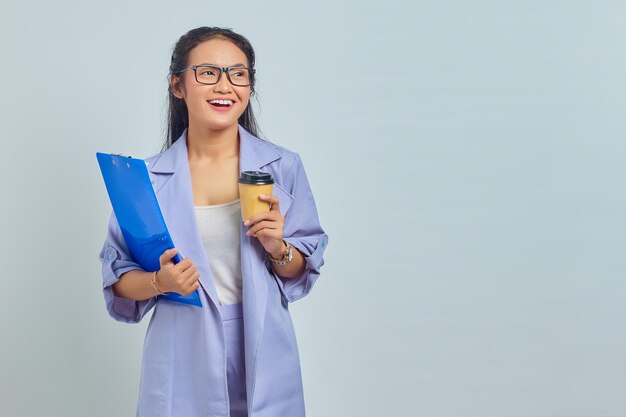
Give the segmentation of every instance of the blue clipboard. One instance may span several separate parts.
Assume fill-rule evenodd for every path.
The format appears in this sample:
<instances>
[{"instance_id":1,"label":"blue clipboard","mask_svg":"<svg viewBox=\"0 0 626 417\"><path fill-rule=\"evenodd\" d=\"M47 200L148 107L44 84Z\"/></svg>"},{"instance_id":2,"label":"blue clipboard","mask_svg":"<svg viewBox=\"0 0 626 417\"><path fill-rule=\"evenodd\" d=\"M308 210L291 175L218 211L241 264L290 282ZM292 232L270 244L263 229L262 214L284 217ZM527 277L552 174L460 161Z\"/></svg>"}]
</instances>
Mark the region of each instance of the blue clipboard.
<instances>
[{"instance_id":1,"label":"blue clipboard","mask_svg":"<svg viewBox=\"0 0 626 417\"><path fill-rule=\"evenodd\" d=\"M133 258L145 271L151 272L160 270L159 257L164 251L175 247L166 225L147 171L145 160L114 154L98 153L96 155L113 209L124 238ZM197 290L186 297L177 293L169 293L157 297L200 307L202 306ZM176 263L180 262L182 258L178 252L172 260Z\"/></svg>"}]
</instances>

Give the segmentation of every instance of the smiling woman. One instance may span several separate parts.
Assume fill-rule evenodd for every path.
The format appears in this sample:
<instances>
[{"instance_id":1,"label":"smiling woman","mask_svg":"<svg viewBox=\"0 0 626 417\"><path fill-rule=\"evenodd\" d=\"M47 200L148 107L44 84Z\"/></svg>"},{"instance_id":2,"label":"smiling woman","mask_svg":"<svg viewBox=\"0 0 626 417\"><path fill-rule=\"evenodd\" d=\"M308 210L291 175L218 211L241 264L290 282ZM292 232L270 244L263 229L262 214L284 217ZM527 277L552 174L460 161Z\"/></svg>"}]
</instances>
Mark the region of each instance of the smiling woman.
<instances>
[{"instance_id":1,"label":"smiling woman","mask_svg":"<svg viewBox=\"0 0 626 417\"><path fill-rule=\"evenodd\" d=\"M251 44L246 38L227 29L215 28L197 28L181 37L174 49L170 66L169 111L168 137L164 149L172 145L191 123L189 117L202 114L194 111L191 107L197 105L203 106L211 100L229 100L233 111L229 111L231 119L235 116L241 125L254 136L259 136L257 126L252 107L248 105L250 96L255 95L255 54ZM220 108L213 105L213 109ZM226 77L222 76L226 72Z\"/></svg>"},{"instance_id":2,"label":"smiling woman","mask_svg":"<svg viewBox=\"0 0 626 417\"><path fill-rule=\"evenodd\" d=\"M114 215L110 219L108 234L100 255L103 268L104 294L109 314L117 321L137 323L154 307L145 339L137 415L153 417L250 416L268 417L305 416L299 356L288 305L308 294L319 276L328 237L319 223L316 206L301 159L297 153L258 138L256 122L249 102L255 86L255 53L246 38L228 29L200 27L182 36L174 47L170 67L168 136L162 152L146 160L161 210L176 247L165 251L159 258L159 271L145 271L132 259ZM259 196L271 208L242 220L238 181L242 171L263 171L273 178L273 194ZM186 295L197 290L202 304L199 308L158 298L159 293L172 292ZM171 259L179 252L186 256L175 265Z\"/></svg>"},{"instance_id":3,"label":"smiling woman","mask_svg":"<svg viewBox=\"0 0 626 417\"><path fill-rule=\"evenodd\" d=\"M189 116L189 127L188 136L205 136L228 128L232 130L236 128L237 121L248 107L251 90L249 76L246 80L241 76L230 77L231 70L235 74L242 74L241 68L248 69L247 58L243 51L230 40L219 38L215 38L202 42L190 51L188 60L193 66L175 72L170 79L172 95L177 98L184 101L187 107ZM189 71L193 71L194 77L183 76ZM233 77L238 81L236 86L232 81ZM213 102L217 100L223 103L219 105ZM247 64L233 64L243 61ZM226 77L221 76L226 73Z\"/></svg>"}]
</instances>

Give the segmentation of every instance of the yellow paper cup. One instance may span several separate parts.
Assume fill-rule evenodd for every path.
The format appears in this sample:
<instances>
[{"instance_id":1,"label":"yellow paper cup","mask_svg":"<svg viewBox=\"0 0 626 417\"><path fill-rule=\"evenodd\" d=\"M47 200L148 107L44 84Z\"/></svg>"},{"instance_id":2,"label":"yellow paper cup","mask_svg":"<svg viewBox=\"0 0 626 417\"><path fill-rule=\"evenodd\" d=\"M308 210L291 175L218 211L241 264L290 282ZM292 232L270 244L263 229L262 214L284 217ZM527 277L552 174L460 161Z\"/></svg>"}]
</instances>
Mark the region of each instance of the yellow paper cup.
<instances>
[{"instance_id":1,"label":"yellow paper cup","mask_svg":"<svg viewBox=\"0 0 626 417\"><path fill-rule=\"evenodd\" d=\"M270 212L270 203L259 198L260 194L272 195L274 181L271 174L259 171L245 171L240 173L239 184L239 195L243 222L259 212Z\"/></svg>"}]
</instances>

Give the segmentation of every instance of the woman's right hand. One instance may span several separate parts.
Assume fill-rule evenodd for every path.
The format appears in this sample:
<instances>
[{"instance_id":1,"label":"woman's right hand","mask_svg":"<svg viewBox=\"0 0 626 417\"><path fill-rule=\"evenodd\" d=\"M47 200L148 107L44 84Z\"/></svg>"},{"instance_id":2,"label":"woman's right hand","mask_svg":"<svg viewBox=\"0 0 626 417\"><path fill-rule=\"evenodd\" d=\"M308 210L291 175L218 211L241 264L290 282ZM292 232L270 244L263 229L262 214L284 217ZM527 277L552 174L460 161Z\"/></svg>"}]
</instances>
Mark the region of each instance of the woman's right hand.
<instances>
[{"instance_id":1,"label":"woman's right hand","mask_svg":"<svg viewBox=\"0 0 626 417\"><path fill-rule=\"evenodd\" d=\"M183 259L180 263L174 264L172 259L178 252L178 248L172 248L164 252L159 258L160 268L156 275L156 284L159 289L164 292L174 292L185 296L191 294L199 288L199 274L194 263L188 258Z\"/></svg>"}]
</instances>

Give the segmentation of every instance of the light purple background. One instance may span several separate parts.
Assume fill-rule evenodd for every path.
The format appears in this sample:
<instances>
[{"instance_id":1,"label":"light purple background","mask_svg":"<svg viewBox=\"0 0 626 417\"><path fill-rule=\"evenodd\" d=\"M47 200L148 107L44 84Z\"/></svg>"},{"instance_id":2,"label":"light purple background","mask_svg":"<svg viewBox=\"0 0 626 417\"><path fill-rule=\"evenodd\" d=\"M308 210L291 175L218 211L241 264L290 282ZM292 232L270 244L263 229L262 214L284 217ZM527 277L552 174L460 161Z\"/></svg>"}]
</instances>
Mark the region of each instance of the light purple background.
<instances>
[{"instance_id":1,"label":"light purple background","mask_svg":"<svg viewBox=\"0 0 626 417\"><path fill-rule=\"evenodd\" d=\"M0 416L134 416L146 319L139 326L123 325L108 318L102 296L98 252L105 236L110 207L95 159L95 151L120 152L142 158L158 152L163 140L167 72L172 44L187 30L204 24L231 27L250 38L257 52L259 119L265 138L300 153L316 198L321 222L331 239L321 277L310 295L291 306L300 349L309 417L356 416L493 417L622 416L626 414L626 282L625 160L626 112L625 3L616 1L316 1L304 5L286 1L170 1L44 2L3 0L0 4L2 187L2 280L0 310Z\"/></svg>"}]
</instances>

